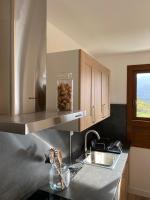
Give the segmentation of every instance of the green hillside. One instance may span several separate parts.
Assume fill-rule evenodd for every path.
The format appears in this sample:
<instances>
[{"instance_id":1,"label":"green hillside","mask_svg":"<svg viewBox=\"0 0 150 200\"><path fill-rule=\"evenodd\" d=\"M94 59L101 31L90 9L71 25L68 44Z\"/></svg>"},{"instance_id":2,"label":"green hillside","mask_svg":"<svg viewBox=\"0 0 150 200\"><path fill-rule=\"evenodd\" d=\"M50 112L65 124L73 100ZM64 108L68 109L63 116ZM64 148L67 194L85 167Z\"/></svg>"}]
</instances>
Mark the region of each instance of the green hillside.
<instances>
[{"instance_id":1,"label":"green hillside","mask_svg":"<svg viewBox=\"0 0 150 200\"><path fill-rule=\"evenodd\" d=\"M150 102L139 99L137 99L137 111L136 116L139 117L150 118Z\"/></svg>"}]
</instances>

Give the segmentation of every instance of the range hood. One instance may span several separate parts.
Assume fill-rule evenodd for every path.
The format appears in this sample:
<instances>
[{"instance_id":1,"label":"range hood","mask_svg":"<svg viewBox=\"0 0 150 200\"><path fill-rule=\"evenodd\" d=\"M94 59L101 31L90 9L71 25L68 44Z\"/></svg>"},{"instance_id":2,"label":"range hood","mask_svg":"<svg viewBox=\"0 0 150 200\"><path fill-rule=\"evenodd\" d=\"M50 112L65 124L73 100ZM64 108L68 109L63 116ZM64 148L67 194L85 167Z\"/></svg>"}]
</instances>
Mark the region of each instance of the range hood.
<instances>
[{"instance_id":1,"label":"range hood","mask_svg":"<svg viewBox=\"0 0 150 200\"><path fill-rule=\"evenodd\" d=\"M52 113L46 112L46 0L0 0L0 25L1 29L0 38L1 43L0 52L0 127L0 131L3 131L21 134L26 134L30 132L35 132L40 130L58 125L58 124L67 122L84 116L84 112L79 111L60 113Z\"/></svg>"},{"instance_id":2,"label":"range hood","mask_svg":"<svg viewBox=\"0 0 150 200\"><path fill-rule=\"evenodd\" d=\"M27 134L35 132L40 131L47 128L54 127L61 124L84 117L85 113L81 111L75 111L73 112L61 112L57 113L41 112L26 114L10 117L11 116L0 116L0 130L3 131L20 134L26 135Z\"/></svg>"}]
</instances>

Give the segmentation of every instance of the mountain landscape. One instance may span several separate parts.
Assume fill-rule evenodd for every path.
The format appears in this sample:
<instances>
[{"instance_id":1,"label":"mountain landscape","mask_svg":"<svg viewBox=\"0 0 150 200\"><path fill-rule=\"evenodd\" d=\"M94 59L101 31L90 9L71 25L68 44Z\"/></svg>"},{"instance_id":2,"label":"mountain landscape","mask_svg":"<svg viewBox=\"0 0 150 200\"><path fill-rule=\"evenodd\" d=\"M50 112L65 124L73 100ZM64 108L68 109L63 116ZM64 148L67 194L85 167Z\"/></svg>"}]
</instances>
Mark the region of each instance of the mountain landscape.
<instances>
[{"instance_id":1,"label":"mountain landscape","mask_svg":"<svg viewBox=\"0 0 150 200\"><path fill-rule=\"evenodd\" d=\"M137 76L137 97L142 100L146 101L150 101L150 73L146 73L148 74L145 74L141 76L139 76L141 75Z\"/></svg>"},{"instance_id":2,"label":"mountain landscape","mask_svg":"<svg viewBox=\"0 0 150 200\"><path fill-rule=\"evenodd\" d=\"M137 77L137 102L136 117L149 118L150 118L150 73L146 73L148 74L138 74Z\"/></svg>"}]
</instances>

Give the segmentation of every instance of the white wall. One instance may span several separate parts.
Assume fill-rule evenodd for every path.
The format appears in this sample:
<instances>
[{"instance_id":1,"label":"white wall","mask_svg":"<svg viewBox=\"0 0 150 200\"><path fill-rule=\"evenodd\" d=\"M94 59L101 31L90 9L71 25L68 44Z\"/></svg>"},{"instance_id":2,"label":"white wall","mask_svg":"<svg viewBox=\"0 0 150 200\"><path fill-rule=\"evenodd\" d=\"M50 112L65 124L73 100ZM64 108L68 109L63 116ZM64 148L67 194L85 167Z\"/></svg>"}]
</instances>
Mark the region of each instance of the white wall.
<instances>
[{"instance_id":1,"label":"white wall","mask_svg":"<svg viewBox=\"0 0 150 200\"><path fill-rule=\"evenodd\" d=\"M47 23L47 53L62 51L72 50L73 49L78 49L82 47L77 43L74 41L68 36L63 32L56 27L52 24L48 22Z\"/></svg>"},{"instance_id":2,"label":"white wall","mask_svg":"<svg viewBox=\"0 0 150 200\"><path fill-rule=\"evenodd\" d=\"M150 63L150 51L148 52L126 54L125 54L106 56L101 56L99 59L100 62L111 69L111 103L126 103L126 99L127 71L127 65L136 64L143 64ZM136 194L145 196L150 197L150 149L147 149L132 147L130 151L129 162L129 191Z\"/></svg>"},{"instance_id":3,"label":"white wall","mask_svg":"<svg viewBox=\"0 0 150 200\"><path fill-rule=\"evenodd\" d=\"M127 82L126 84L127 76L127 65L137 64L141 64L150 63L150 51L146 51L148 52L137 53L123 54L112 55L102 56L98 58L99 61L106 66L111 69L111 103L126 103L126 88Z\"/></svg>"},{"instance_id":4,"label":"white wall","mask_svg":"<svg viewBox=\"0 0 150 200\"><path fill-rule=\"evenodd\" d=\"M132 147L130 151L129 162L130 167L129 170L129 192L145 196L150 198L150 150L148 149Z\"/></svg>"}]
</instances>

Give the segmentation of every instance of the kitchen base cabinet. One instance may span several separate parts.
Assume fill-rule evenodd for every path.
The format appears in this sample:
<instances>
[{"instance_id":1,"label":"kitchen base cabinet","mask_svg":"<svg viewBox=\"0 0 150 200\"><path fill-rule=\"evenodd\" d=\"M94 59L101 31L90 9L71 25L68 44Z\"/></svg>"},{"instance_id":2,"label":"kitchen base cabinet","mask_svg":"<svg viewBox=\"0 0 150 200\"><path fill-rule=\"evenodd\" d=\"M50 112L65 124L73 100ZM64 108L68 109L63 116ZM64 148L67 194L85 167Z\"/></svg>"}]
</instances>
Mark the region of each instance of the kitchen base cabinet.
<instances>
[{"instance_id":1,"label":"kitchen base cabinet","mask_svg":"<svg viewBox=\"0 0 150 200\"><path fill-rule=\"evenodd\" d=\"M127 200L128 198L128 162L127 160L125 167L121 178L119 183L115 198L114 200Z\"/></svg>"},{"instance_id":2,"label":"kitchen base cabinet","mask_svg":"<svg viewBox=\"0 0 150 200\"><path fill-rule=\"evenodd\" d=\"M47 55L47 77L46 100L46 105L47 111L56 111L56 99L57 85L56 87L57 77L63 72L68 73L72 73L73 83L73 110L86 110L86 117L57 127L57 129L64 130L79 132L84 130L110 116L109 86L110 71L105 67L98 62L92 57L83 51L81 50L70 50L70 51L51 53Z\"/></svg>"}]
</instances>

